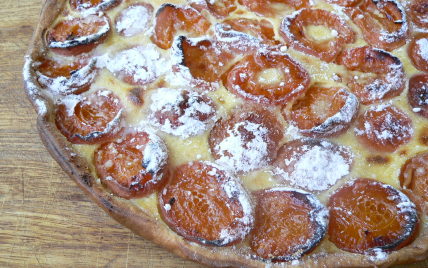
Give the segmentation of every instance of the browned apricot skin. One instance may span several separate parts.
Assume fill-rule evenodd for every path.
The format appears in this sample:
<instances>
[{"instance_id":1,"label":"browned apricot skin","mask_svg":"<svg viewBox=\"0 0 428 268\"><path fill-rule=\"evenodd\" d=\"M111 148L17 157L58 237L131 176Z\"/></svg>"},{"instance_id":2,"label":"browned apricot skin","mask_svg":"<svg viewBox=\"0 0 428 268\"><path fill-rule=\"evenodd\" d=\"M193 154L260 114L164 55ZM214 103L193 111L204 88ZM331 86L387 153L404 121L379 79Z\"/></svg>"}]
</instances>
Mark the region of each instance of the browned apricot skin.
<instances>
[{"instance_id":1,"label":"browned apricot skin","mask_svg":"<svg viewBox=\"0 0 428 268\"><path fill-rule=\"evenodd\" d=\"M119 99L111 94L106 97L97 96L95 93L86 97L91 100L92 104L88 104L81 101L75 107L71 116L68 113L67 108L64 104L59 105L55 119L56 125L63 135L71 142L77 144L94 144L101 143L114 138L119 134L120 124L119 124L108 132L101 133L106 129L108 124L117 116L122 107L120 101L116 102L114 101Z\"/></svg>"},{"instance_id":2,"label":"browned apricot skin","mask_svg":"<svg viewBox=\"0 0 428 268\"><path fill-rule=\"evenodd\" d=\"M153 179L153 174L149 172L144 172L145 170L142 166L143 156L143 149L139 148L147 145L150 141L149 135L143 131L139 133L129 134L121 138L121 142L108 142L101 145L95 152L95 166L98 174L104 184L116 195L126 199L140 198L148 195L152 193L161 186L165 176L156 180ZM165 173L165 167L155 175L160 176ZM108 161L111 165L107 165Z\"/></svg>"},{"instance_id":3,"label":"browned apricot skin","mask_svg":"<svg viewBox=\"0 0 428 268\"><path fill-rule=\"evenodd\" d=\"M49 31L47 35L47 43L49 44L53 42L64 42L76 38L86 36L97 33L105 24L104 20L95 22L87 21L85 22L86 18L77 18L67 21L62 21L57 24L51 29ZM108 32L97 39L92 40L88 42L82 42L81 44L69 46L64 48L53 47L49 48L55 53L60 55L69 56L74 56L89 52L96 48L100 44L104 42L107 37ZM80 27L82 24L85 28ZM109 25L111 23L108 21Z\"/></svg>"},{"instance_id":4,"label":"browned apricot skin","mask_svg":"<svg viewBox=\"0 0 428 268\"><path fill-rule=\"evenodd\" d=\"M308 73L299 63L295 62L292 58L285 54L273 53L270 52L266 53L258 53L246 57L230 68L230 69L223 77L223 82L228 90L237 95L245 99L255 102L259 102L266 104L282 105L296 99L309 88L310 82L310 78ZM283 81L287 81L287 83L272 84L261 84L257 77L259 73L271 68L276 68L284 77Z\"/></svg>"},{"instance_id":5,"label":"browned apricot skin","mask_svg":"<svg viewBox=\"0 0 428 268\"><path fill-rule=\"evenodd\" d=\"M329 62L335 59L341 51L345 44L354 42L356 38L356 33L352 30L348 24L337 15L329 11L318 9L304 9L293 17L286 17L283 22L280 28L280 35L283 37L287 44L295 49ZM305 32L305 27L310 25L319 25L326 26L337 31L338 35L331 40L320 42L308 37Z\"/></svg>"},{"instance_id":6,"label":"browned apricot skin","mask_svg":"<svg viewBox=\"0 0 428 268\"><path fill-rule=\"evenodd\" d=\"M408 46L408 55L411 61L416 68L421 71L428 72L428 60L424 59L420 52L421 51L421 46L417 43L420 39L421 40L425 39L426 42L428 42L428 33L420 33L415 36L411 41ZM422 48L424 50L428 50L427 48Z\"/></svg>"},{"instance_id":7,"label":"browned apricot skin","mask_svg":"<svg viewBox=\"0 0 428 268\"><path fill-rule=\"evenodd\" d=\"M380 182L370 179L358 179L344 186L335 192L330 198L328 204L330 211L330 216L328 232L330 238L328 239L341 249L350 252L364 254L370 254L371 250L377 248L387 251L392 251L397 250L409 244L417 233L419 222L415 207L400 210L399 204L404 201L397 190ZM410 206L407 202L405 205Z\"/></svg>"},{"instance_id":8,"label":"browned apricot skin","mask_svg":"<svg viewBox=\"0 0 428 268\"><path fill-rule=\"evenodd\" d=\"M270 5L271 3L275 3L284 4L292 7L296 9L297 10L310 7L311 5L309 0L274 0L267 2L263 0L239 0L240 4L245 6L250 10L258 14L265 16L274 16L277 12L275 8Z\"/></svg>"},{"instance_id":9,"label":"browned apricot skin","mask_svg":"<svg viewBox=\"0 0 428 268\"><path fill-rule=\"evenodd\" d=\"M405 87L405 73L401 61L396 57L385 51L373 48L369 46L365 46L347 50L341 53L336 60L337 64L343 65L350 71L356 71L366 73L372 73L378 76L365 79L363 83L359 83L352 74L348 76L348 86L351 90L358 98L361 103L365 105L371 104L395 97L401 94ZM381 95L379 95L378 91L383 89L383 87L389 87L388 91ZM396 76L396 81L391 81L386 77L391 75ZM390 66L396 66L393 68Z\"/></svg>"},{"instance_id":10,"label":"browned apricot skin","mask_svg":"<svg viewBox=\"0 0 428 268\"><path fill-rule=\"evenodd\" d=\"M159 208L162 217L171 229L188 239L195 242L215 246L225 246L241 242L240 238L225 245L220 233L221 231L230 228L239 231L243 226L243 222L237 222L235 219L244 215L243 208L237 198L228 198L222 186L229 175L222 171L204 162L192 162L194 163L185 164L177 168L166 185L159 192ZM215 170L215 175L209 174Z\"/></svg>"},{"instance_id":11,"label":"browned apricot skin","mask_svg":"<svg viewBox=\"0 0 428 268\"><path fill-rule=\"evenodd\" d=\"M356 118L357 113L355 112L354 118L341 128L336 128L339 129L335 132L322 133L311 131L314 127L318 127L322 124L329 118L340 112L349 97L349 92L338 87L327 88L323 87L314 87L309 88L308 90L303 98L296 101L292 108L291 114L292 120L302 132L303 135L317 138L337 136L347 131L352 123ZM336 123L332 123L333 126Z\"/></svg>"},{"instance_id":12,"label":"browned apricot skin","mask_svg":"<svg viewBox=\"0 0 428 268\"><path fill-rule=\"evenodd\" d=\"M266 260L279 261L286 261L298 258L302 255L309 252L314 249L324 236L325 229L316 222L309 216L314 209L304 194L293 191L268 191L262 190L254 194L258 201L256 206L255 225L252 231L252 237L250 242L251 248L257 255ZM311 241L311 243L305 245L306 241Z\"/></svg>"},{"instance_id":13,"label":"browned apricot skin","mask_svg":"<svg viewBox=\"0 0 428 268\"><path fill-rule=\"evenodd\" d=\"M185 36L191 37L203 35L208 31L210 24L205 18L194 9L177 7L171 4L164 4L158 11L156 15L155 27L153 35L151 37L152 42L162 49L169 49L172 45L174 36L177 31L180 30L187 32Z\"/></svg>"},{"instance_id":14,"label":"browned apricot skin","mask_svg":"<svg viewBox=\"0 0 428 268\"><path fill-rule=\"evenodd\" d=\"M364 38L369 44L375 47L389 51L391 51L402 46L406 43L406 39L410 32L408 27L404 27L406 17L403 10L399 8L399 3L394 1L386 0L380 0L376 1L370 0L364 0L363 4L355 8L348 8L346 11L356 25L360 27ZM385 32L389 34L389 37L385 36Z\"/></svg>"},{"instance_id":15,"label":"browned apricot skin","mask_svg":"<svg viewBox=\"0 0 428 268\"><path fill-rule=\"evenodd\" d=\"M423 28L427 28L428 26L428 1L426 0L415 0L410 3L409 2L408 14L412 22L416 24L418 26Z\"/></svg>"},{"instance_id":16,"label":"browned apricot skin","mask_svg":"<svg viewBox=\"0 0 428 268\"><path fill-rule=\"evenodd\" d=\"M405 162L401 168L399 178L401 187L411 190L415 194L423 198L427 203L428 199L428 153L424 152L413 157L409 159Z\"/></svg>"}]
</instances>

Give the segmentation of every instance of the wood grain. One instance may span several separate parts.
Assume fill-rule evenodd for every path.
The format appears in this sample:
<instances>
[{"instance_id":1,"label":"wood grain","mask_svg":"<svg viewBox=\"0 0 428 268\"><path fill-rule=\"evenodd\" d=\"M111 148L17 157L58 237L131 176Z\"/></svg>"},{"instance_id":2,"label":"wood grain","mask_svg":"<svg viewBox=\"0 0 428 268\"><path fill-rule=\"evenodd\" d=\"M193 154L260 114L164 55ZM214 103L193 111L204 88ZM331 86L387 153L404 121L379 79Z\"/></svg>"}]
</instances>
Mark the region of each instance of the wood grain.
<instances>
[{"instance_id":1,"label":"wood grain","mask_svg":"<svg viewBox=\"0 0 428 268\"><path fill-rule=\"evenodd\" d=\"M109 217L82 192L67 176L50 156L40 141L36 127L36 113L26 98L22 84L21 72L25 53L44 1L40 0L4 0L0 13L0 186L0 267L175 267L188 267L199 268L203 266L184 260L137 236L117 223ZM416 264L399 266L396 267L428 267L428 263L424 261Z\"/></svg>"}]
</instances>

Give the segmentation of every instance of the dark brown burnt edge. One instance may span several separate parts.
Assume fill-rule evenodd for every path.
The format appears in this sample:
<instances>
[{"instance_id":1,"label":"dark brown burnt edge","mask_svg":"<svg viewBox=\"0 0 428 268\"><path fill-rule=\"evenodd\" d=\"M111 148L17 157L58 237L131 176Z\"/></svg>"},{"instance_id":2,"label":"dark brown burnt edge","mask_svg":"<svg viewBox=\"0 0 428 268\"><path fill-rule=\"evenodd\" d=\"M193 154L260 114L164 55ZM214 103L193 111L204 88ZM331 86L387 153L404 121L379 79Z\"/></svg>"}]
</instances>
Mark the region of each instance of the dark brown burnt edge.
<instances>
[{"instance_id":1,"label":"dark brown burnt edge","mask_svg":"<svg viewBox=\"0 0 428 268\"><path fill-rule=\"evenodd\" d=\"M28 98L34 107L36 111L40 112L36 101L41 101L47 106L47 113L38 113L37 125L41 139L49 152L62 168L90 198L110 215L114 219L138 235L159 245L171 252L184 258L214 267L239 267L258 268L265 267L268 263L247 257L243 254L235 254L234 248L216 248L204 246L189 242L174 233L161 221L154 218L126 200L111 196L109 192L96 182L87 167L89 166L85 159L81 157L72 149L70 144L54 125L54 107L49 98L43 95L41 88L35 92L33 88L29 88L30 84L38 85L34 71L31 71L31 77L27 77L28 81L23 80ZM364 255L341 252L304 256L299 260L297 265L288 264L293 267L387 267L393 264L414 262L426 259L428 255L428 223L425 210L420 214L424 215L420 224L425 226L414 243L396 252L391 253L386 259L378 259ZM27 56L34 60L45 51L44 30L51 25L57 16L62 10L68 0L47 0L42 10L40 20L32 38Z\"/></svg>"}]
</instances>

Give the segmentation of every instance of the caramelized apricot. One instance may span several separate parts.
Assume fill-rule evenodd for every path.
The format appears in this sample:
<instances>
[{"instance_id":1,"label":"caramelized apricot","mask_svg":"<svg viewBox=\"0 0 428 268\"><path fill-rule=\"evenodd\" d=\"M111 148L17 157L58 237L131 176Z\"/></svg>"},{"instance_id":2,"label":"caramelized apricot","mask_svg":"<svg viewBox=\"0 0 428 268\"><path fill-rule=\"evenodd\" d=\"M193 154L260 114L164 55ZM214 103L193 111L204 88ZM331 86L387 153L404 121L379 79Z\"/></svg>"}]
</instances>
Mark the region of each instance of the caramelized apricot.
<instances>
[{"instance_id":1,"label":"caramelized apricot","mask_svg":"<svg viewBox=\"0 0 428 268\"><path fill-rule=\"evenodd\" d=\"M109 59L106 68L116 76L116 77L125 82L132 85L140 86L148 84L154 81L167 70L166 61L161 55L161 54L153 44L149 44L145 46L138 46L118 52L113 58Z\"/></svg>"},{"instance_id":2,"label":"caramelized apricot","mask_svg":"<svg viewBox=\"0 0 428 268\"><path fill-rule=\"evenodd\" d=\"M130 129L121 135L119 140L102 144L95 152L95 165L97 173L101 180L114 194L127 199L138 198L146 196L152 193L159 188L165 178L168 155L168 151L166 146L163 141L154 134L142 130Z\"/></svg>"},{"instance_id":3,"label":"caramelized apricot","mask_svg":"<svg viewBox=\"0 0 428 268\"><path fill-rule=\"evenodd\" d=\"M412 109L415 113L424 117L428 119L428 75L420 74L421 75L416 75L410 78L409 83L409 87L407 95L408 100L410 105L413 109Z\"/></svg>"},{"instance_id":4,"label":"caramelized apricot","mask_svg":"<svg viewBox=\"0 0 428 268\"><path fill-rule=\"evenodd\" d=\"M226 63L233 59L233 55L219 46L215 41L208 39L199 39L195 40L181 36L175 40L172 52L176 59L176 65L182 67L177 69L180 71L189 71L192 78L191 84L209 90L211 89L211 85L216 84L221 80L221 76L225 70Z\"/></svg>"},{"instance_id":5,"label":"caramelized apricot","mask_svg":"<svg viewBox=\"0 0 428 268\"><path fill-rule=\"evenodd\" d=\"M324 61L330 62L336 58L346 44L353 43L356 38L356 34L345 21L335 14L326 10L316 9L303 9L283 18L280 28L280 34L288 45L293 48L300 51L319 58ZM326 40L318 40L310 36L307 30L309 26L322 26L331 29L331 37Z\"/></svg>"},{"instance_id":6,"label":"caramelized apricot","mask_svg":"<svg viewBox=\"0 0 428 268\"><path fill-rule=\"evenodd\" d=\"M311 1L307 0L273 0L269 1L259 0L239 0L240 4L247 7L251 11L261 16L271 17L279 14L283 11L288 10L290 7L296 9L294 10L299 10L303 8L309 8L311 5Z\"/></svg>"},{"instance_id":7,"label":"caramelized apricot","mask_svg":"<svg viewBox=\"0 0 428 268\"><path fill-rule=\"evenodd\" d=\"M391 51L404 45L409 34L409 27L404 9L398 1L394 0L379 0L375 1L371 0L364 0L363 4L357 7L346 9L347 13L355 24L361 28L363 37L371 46L389 51Z\"/></svg>"},{"instance_id":8,"label":"caramelized apricot","mask_svg":"<svg viewBox=\"0 0 428 268\"><path fill-rule=\"evenodd\" d=\"M206 0L204 1L196 1L191 4L191 6L200 12L204 10L206 10L217 18L219 19L227 17L231 12L235 11L237 7L236 8L235 0Z\"/></svg>"},{"instance_id":9,"label":"caramelized apricot","mask_svg":"<svg viewBox=\"0 0 428 268\"><path fill-rule=\"evenodd\" d=\"M251 233L252 235L250 244L253 251L263 259L275 261L287 261L299 258L310 251L320 243L326 233L328 212L318 199L312 194L301 191L293 190L286 188L274 188L256 192L257 203L255 211L255 226Z\"/></svg>"},{"instance_id":10,"label":"caramelized apricot","mask_svg":"<svg viewBox=\"0 0 428 268\"><path fill-rule=\"evenodd\" d=\"M223 81L227 89L233 93L241 97L251 101L267 104L281 105L291 101L297 98L308 89L310 82L310 77L307 71L298 63L292 59L289 55L274 51L267 51L263 50L258 52L253 55L249 55L234 65L230 69L224 76Z\"/></svg>"},{"instance_id":11,"label":"caramelized apricot","mask_svg":"<svg viewBox=\"0 0 428 268\"><path fill-rule=\"evenodd\" d=\"M81 18L74 18L70 20L65 20L61 21L48 31L47 36L47 42L50 49L57 54L69 56L72 55L77 55L89 52L96 48L100 44L104 42L110 30L110 20L105 16L88 15L88 16Z\"/></svg>"},{"instance_id":12,"label":"caramelized apricot","mask_svg":"<svg viewBox=\"0 0 428 268\"><path fill-rule=\"evenodd\" d=\"M260 20L260 21L253 19L240 18L238 19L234 19L224 20L222 23L222 29L225 35L224 37L233 37L234 33L233 31L241 32L252 36L256 38L259 42L269 44L267 45L274 46L281 43L275 39L275 34L274 29L272 25L269 21L265 20Z\"/></svg>"},{"instance_id":13,"label":"caramelized apricot","mask_svg":"<svg viewBox=\"0 0 428 268\"><path fill-rule=\"evenodd\" d=\"M150 110L149 119L150 123L167 133L184 138L191 136L202 134L206 130L209 123L214 121L214 116L216 113L216 106L214 103L208 96L191 91L176 89L160 88L151 97L152 103L150 106Z\"/></svg>"},{"instance_id":14,"label":"caramelized apricot","mask_svg":"<svg viewBox=\"0 0 428 268\"><path fill-rule=\"evenodd\" d=\"M94 10L99 11L103 10L104 11L112 8L118 5L122 0L70 0L70 5L74 10L83 11L90 9L96 9Z\"/></svg>"},{"instance_id":15,"label":"caramelized apricot","mask_svg":"<svg viewBox=\"0 0 428 268\"><path fill-rule=\"evenodd\" d=\"M378 102L395 97L401 94L405 87L405 74L402 62L397 57L386 51L367 46L350 49L345 51L339 55L336 61L339 65L343 65L349 70L347 85L358 98L362 104L366 105Z\"/></svg>"},{"instance_id":16,"label":"caramelized apricot","mask_svg":"<svg viewBox=\"0 0 428 268\"><path fill-rule=\"evenodd\" d=\"M280 142L284 135L282 125L275 114L267 109L257 105L245 105L245 107L236 110L231 114L229 118L223 118L216 123L209 136L209 144L211 152L217 163L226 167L230 170L238 172L247 172L265 166L275 159L276 153Z\"/></svg>"},{"instance_id":17,"label":"caramelized apricot","mask_svg":"<svg viewBox=\"0 0 428 268\"><path fill-rule=\"evenodd\" d=\"M417 230L419 221L415 205L411 202L407 196L391 186L371 179L357 179L346 184L335 192L330 198L328 204L330 211L330 216L328 232L330 241L334 243L338 248L350 252L364 254L370 254L377 250L392 251L400 249L410 243Z\"/></svg>"},{"instance_id":18,"label":"caramelized apricot","mask_svg":"<svg viewBox=\"0 0 428 268\"><path fill-rule=\"evenodd\" d=\"M356 118L359 107L359 102L355 95L354 95L343 88L335 87L328 88L322 87L311 87L305 94L303 98L296 101L292 107L291 114L292 123L298 127L300 132L301 133L306 136L319 138L326 137L332 137L337 136L347 131L352 123Z\"/></svg>"},{"instance_id":19,"label":"caramelized apricot","mask_svg":"<svg viewBox=\"0 0 428 268\"><path fill-rule=\"evenodd\" d=\"M84 97L64 99L58 107L55 118L57 127L66 138L71 142L77 144L94 144L103 142L116 137L122 127L122 117L123 109L119 99L111 92L106 90L104 91L101 90L94 93L89 94Z\"/></svg>"},{"instance_id":20,"label":"caramelized apricot","mask_svg":"<svg viewBox=\"0 0 428 268\"><path fill-rule=\"evenodd\" d=\"M38 80L41 85L48 88L57 93L65 95L72 94L79 94L88 91L97 74L97 70L95 67L96 60L94 59L90 60L89 63L84 60L80 60L69 62L64 62L47 59L41 62L37 69Z\"/></svg>"},{"instance_id":21,"label":"caramelized apricot","mask_svg":"<svg viewBox=\"0 0 428 268\"><path fill-rule=\"evenodd\" d=\"M177 168L171 177L168 184L161 189L159 195L159 206L162 217L171 229L180 235L192 241L213 246L225 246L238 243L246 237L253 225L254 218L251 205L247 195L242 187L227 171L220 167L208 162L191 162Z\"/></svg>"},{"instance_id":22,"label":"caramelized apricot","mask_svg":"<svg viewBox=\"0 0 428 268\"><path fill-rule=\"evenodd\" d=\"M355 129L354 129L357 140L360 143L370 150L375 151L391 153L395 151L401 146L407 143L411 139L413 135L412 120L400 109L394 106L379 105L373 107L358 118Z\"/></svg>"},{"instance_id":23,"label":"caramelized apricot","mask_svg":"<svg viewBox=\"0 0 428 268\"><path fill-rule=\"evenodd\" d=\"M156 14L155 26L153 35L151 37L152 42L162 49L167 49L171 48L175 34L179 31L184 31L187 37L195 37L206 34L210 26L209 21L193 8L176 6L171 4L163 4L158 10Z\"/></svg>"},{"instance_id":24,"label":"caramelized apricot","mask_svg":"<svg viewBox=\"0 0 428 268\"><path fill-rule=\"evenodd\" d=\"M413 38L409 44L408 49L408 55L411 61L415 67L419 70L426 72L428 72L428 33L420 33Z\"/></svg>"},{"instance_id":25,"label":"caramelized apricot","mask_svg":"<svg viewBox=\"0 0 428 268\"><path fill-rule=\"evenodd\" d=\"M287 182L292 186L302 188L311 191L322 191L328 189L343 177L349 174L352 167L353 159L353 155L347 147L337 145L327 141L312 139L298 139L285 143L278 151L277 157L272 164L277 179L282 182Z\"/></svg>"},{"instance_id":26,"label":"caramelized apricot","mask_svg":"<svg viewBox=\"0 0 428 268\"><path fill-rule=\"evenodd\" d=\"M428 26L428 1L426 0L414 0L409 3L403 2L407 4L407 14L408 14L411 21L419 27L423 28L427 28Z\"/></svg>"},{"instance_id":27,"label":"caramelized apricot","mask_svg":"<svg viewBox=\"0 0 428 268\"><path fill-rule=\"evenodd\" d=\"M412 190L412 192L418 196L423 197L424 201L428 201L428 152L424 152L413 157L409 159L405 162L401 168L399 178L401 187Z\"/></svg>"},{"instance_id":28,"label":"caramelized apricot","mask_svg":"<svg viewBox=\"0 0 428 268\"><path fill-rule=\"evenodd\" d=\"M121 11L119 15L116 17L115 22L116 29L119 35L123 36L128 37L134 36L148 30L151 24L152 16L154 9L152 5L147 3L136 3L138 4L131 5Z\"/></svg>"}]
</instances>

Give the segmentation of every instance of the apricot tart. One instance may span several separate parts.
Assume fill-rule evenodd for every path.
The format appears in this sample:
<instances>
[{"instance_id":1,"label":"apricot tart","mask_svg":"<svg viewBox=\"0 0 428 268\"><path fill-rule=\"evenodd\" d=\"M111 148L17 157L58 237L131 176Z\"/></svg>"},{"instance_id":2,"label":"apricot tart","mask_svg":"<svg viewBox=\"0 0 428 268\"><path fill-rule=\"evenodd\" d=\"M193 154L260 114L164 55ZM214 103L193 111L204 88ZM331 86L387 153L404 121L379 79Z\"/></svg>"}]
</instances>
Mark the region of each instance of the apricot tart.
<instances>
[{"instance_id":1,"label":"apricot tart","mask_svg":"<svg viewBox=\"0 0 428 268\"><path fill-rule=\"evenodd\" d=\"M428 2L423 0L406 1L392 0L170 0L47 0L26 57L23 75L27 94L38 114L37 124L43 143L64 170L83 190L113 218L139 235L185 258L215 267L386 267L425 259L428 255Z\"/></svg>"}]
</instances>

